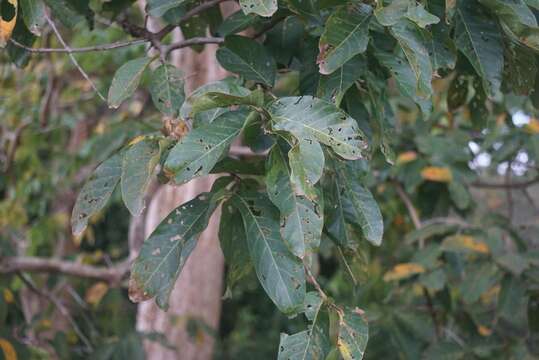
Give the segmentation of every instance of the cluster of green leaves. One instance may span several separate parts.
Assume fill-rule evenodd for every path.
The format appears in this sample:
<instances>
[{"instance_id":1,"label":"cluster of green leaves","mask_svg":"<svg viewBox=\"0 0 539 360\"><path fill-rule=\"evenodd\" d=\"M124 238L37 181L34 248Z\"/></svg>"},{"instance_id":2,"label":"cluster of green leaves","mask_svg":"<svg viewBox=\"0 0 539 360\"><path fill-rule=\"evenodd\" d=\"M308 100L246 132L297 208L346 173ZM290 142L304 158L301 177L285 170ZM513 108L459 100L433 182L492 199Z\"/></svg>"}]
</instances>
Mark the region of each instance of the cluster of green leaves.
<instances>
[{"instance_id":1,"label":"cluster of green leaves","mask_svg":"<svg viewBox=\"0 0 539 360\"><path fill-rule=\"evenodd\" d=\"M481 145L488 150L503 136L505 157L498 153L497 163L510 158L530 136L518 130L502 136L488 119L516 108L534 112L536 67L538 2L531 0L438 0L348 1L244 0L239 11L223 20L216 6L181 27L186 38L205 35L207 30L225 38L215 57L222 67L238 76L202 86L186 98L182 72L156 56L131 59L118 69L109 88L108 105L115 109L134 94L146 75L153 104L164 116L186 124L192 129L180 138L154 131L138 136L102 163L80 191L72 216L73 233L82 234L91 216L102 210L118 185L125 205L135 217L144 209L144 196L157 168L159 181L179 184L213 173L230 173L218 180L212 190L173 210L145 242L131 272L130 299L140 301L155 297L158 305L167 309L169 293L214 210L222 205L220 240L229 270L227 279L231 288L247 275L252 267L269 298L287 316L305 313L309 329L282 336L278 357L285 359L363 358L368 336L366 320L382 319L382 332L389 332L407 358L418 358L427 346L430 359L433 353L457 357L486 354L484 348L463 348L459 342L439 342L417 329L425 317L384 317L369 306L366 317L355 305L368 306L367 294L351 306L342 305L320 292L308 292L309 271L321 249L334 247L346 252L365 252L365 244L381 245L385 225L371 190L374 167L384 170L378 180L403 183L406 191L413 193L434 182L443 187L445 210L472 211L472 198L466 185L474 174L468 169L469 153L465 149L470 138L465 136L443 137L431 127L460 115L464 131L481 130L489 124L492 136ZM529 297L521 276L532 269L535 260L524 257L525 249L506 257L499 242L490 243L497 236L475 228L463 238L459 227L426 226L408 237L437 240L410 258L409 252L398 256L407 263L384 278L373 275L370 286L382 286L387 293L392 280L407 280L445 298L453 308L461 302L472 306L503 277L501 309L494 315L507 318L512 290ZM93 9L113 14L129 6L131 1L112 1L91 7L84 1L73 4L56 0L46 0L53 14L69 28L83 21L92 22ZM23 22L18 22L12 38L30 46L43 24L38 16L41 2L21 1ZM148 0L148 13L172 25L197 3L189 0ZM414 136L405 144L395 140L398 111L407 108L419 120L410 130ZM228 151L238 137L258 155L251 160L239 159ZM7 53L19 66L28 60L28 53L9 43ZM250 27L264 35L257 39L239 34ZM395 156L394 152L414 151L413 160ZM410 340L405 332L411 327L418 338ZM531 150L537 151L536 134L532 136ZM461 280L464 269L475 275ZM447 84L441 96L435 85ZM382 153L384 162L397 165L390 169L379 160ZM434 206L425 208L425 214L435 213ZM475 318L473 324L483 324L484 318ZM483 236L487 245L475 240ZM395 331L386 330L396 322Z\"/></svg>"}]
</instances>

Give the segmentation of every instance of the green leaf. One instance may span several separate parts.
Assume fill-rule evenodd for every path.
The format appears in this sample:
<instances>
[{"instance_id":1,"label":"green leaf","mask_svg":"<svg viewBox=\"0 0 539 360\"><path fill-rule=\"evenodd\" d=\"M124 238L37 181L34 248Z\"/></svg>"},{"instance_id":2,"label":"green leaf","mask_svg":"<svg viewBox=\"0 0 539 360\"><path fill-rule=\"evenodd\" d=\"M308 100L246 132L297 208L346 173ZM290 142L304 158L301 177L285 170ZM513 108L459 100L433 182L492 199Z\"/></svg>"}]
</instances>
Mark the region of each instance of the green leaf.
<instances>
[{"instance_id":1,"label":"green leaf","mask_svg":"<svg viewBox=\"0 0 539 360\"><path fill-rule=\"evenodd\" d=\"M208 175L214 166L228 150L231 143L239 134L245 122L248 112L241 110L238 111L232 111L222 114L212 123L194 129L185 136L172 148L164 165L165 171L174 174L174 181L178 184L184 183L195 177Z\"/></svg>"},{"instance_id":2,"label":"green leaf","mask_svg":"<svg viewBox=\"0 0 539 360\"><path fill-rule=\"evenodd\" d=\"M277 0L240 0L240 5L244 13L247 14L254 13L261 16L268 17L272 16L278 9Z\"/></svg>"},{"instance_id":3,"label":"green leaf","mask_svg":"<svg viewBox=\"0 0 539 360\"><path fill-rule=\"evenodd\" d=\"M501 18L510 25L518 26L519 24L537 28L537 21L533 13L523 0L479 0L480 3L494 12L497 16Z\"/></svg>"},{"instance_id":4,"label":"green leaf","mask_svg":"<svg viewBox=\"0 0 539 360\"><path fill-rule=\"evenodd\" d=\"M368 33L370 21L372 17L372 8L368 5L361 3L355 3L352 5L340 6L328 19L326 23L325 30L320 39L320 48L319 63L320 73L325 75L330 74L342 66L356 55L366 51L369 39Z\"/></svg>"},{"instance_id":5,"label":"green leaf","mask_svg":"<svg viewBox=\"0 0 539 360\"><path fill-rule=\"evenodd\" d=\"M41 0L20 0L20 7L21 5L23 19L26 25L30 32L39 37L46 22L45 17L45 12L46 10L44 2Z\"/></svg>"},{"instance_id":6,"label":"green leaf","mask_svg":"<svg viewBox=\"0 0 539 360\"><path fill-rule=\"evenodd\" d=\"M84 15L86 15L91 11L88 6L88 1L79 1L57 0L44 0L47 5L49 6L54 17L61 21L66 27L70 28L74 27L85 19Z\"/></svg>"},{"instance_id":7,"label":"green leaf","mask_svg":"<svg viewBox=\"0 0 539 360\"><path fill-rule=\"evenodd\" d=\"M241 216L238 210L232 204L230 200L222 204L221 218L219 230L219 239L227 267L227 285L230 287L234 286L238 281L248 275L252 270L252 264L250 260L245 231Z\"/></svg>"},{"instance_id":8,"label":"green leaf","mask_svg":"<svg viewBox=\"0 0 539 360\"><path fill-rule=\"evenodd\" d=\"M314 185L320 180L324 168L325 158L322 147L317 141L309 139L300 139L290 150L288 155L291 172L290 177L296 194L305 195L310 199L314 199L318 196L314 190Z\"/></svg>"},{"instance_id":9,"label":"green leaf","mask_svg":"<svg viewBox=\"0 0 539 360\"><path fill-rule=\"evenodd\" d=\"M491 96L496 96L500 91L504 63L502 39L498 26L495 20L487 16L476 1L472 0L469 1L459 2L456 12L455 42L458 50L462 52L470 62L483 81L483 89Z\"/></svg>"},{"instance_id":10,"label":"green leaf","mask_svg":"<svg viewBox=\"0 0 539 360\"><path fill-rule=\"evenodd\" d=\"M158 17L162 16L169 10L177 7L191 0L148 0L147 5L147 10L151 16Z\"/></svg>"},{"instance_id":11,"label":"green leaf","mask_svg":"<svg viewBox=\"0 0 539 360\"><path fill-rule=\"evenodd\" d=\"M398 42L404 53L417 81L417 87L416 92L419 97L424 99L429 98L432 93L432 87L431 83L432 77L432 66L428 50L428 45L425 34L413 23L408 20L402 20L391 27L391 32Z\"/></svg>"},{"instance_id":12,"label":"green leaf","mask_svg":"<svg viewBox=\"0 0 539 360\"><path fill-rule=\"evenodd\" d=\"M364 156L364 152L369 148L363 133L357 126L355 120L331 103L309 96L301 97L287 97L281 98L272 103L268 110L271 116L272 123L275 130L283 130L292 133L296 138L316 140L332 148L337 154L346 159L358 159Z\"/></svg>"},{"instance_id":13,"label":"green leaf","mask_svg":"<svg viewBox=\"0 0 539 360\"><path fill-rule=\"evenodd\" d=\"M421 108L424 113L429 113L432 106L431 101L423 99L417 95L418 82L410 65L402 55L402 53L398 54L380 51L375 51L374 53L376 57L384 66L388 68L395 79L398 88L402 95L406 96L414 100Z\"/></svg>"},{"instance_id":14,"label":"green leaf","mask_svg":"<svg viewBox=\"0 0 539 360\"><path fill-rule=\"evenodd\" d=\"M278 144L272 147L267 160L267 169L266 182L267 192L270 199L280 210L281 218L281 234L283 239L291 250L293 254L300 258L304 258L306 252L311 252L319 246L322 231L323 217L317 205L312 201L303 197L296 196L291 181L291 175L286 162L285 156Z\"/></svg>"},{"instance_id":15,"label":"green leaf","mask_svg":"<svg viewBox=\"0 0 539 360\"><path fill-rule=\"evenodd\" d=\"M129 285L129 298L134 302L140 302L155 297L157 305L165 311L168 307L169 296L184 265L195 246L200 233L205 229L216 204L210 200L209 194L205 193L173 210L157 227L147 240L143 244L139 254L132 267Z\"/></svg>"},{"instance_id":16,"label":"green leaf","mask_svg":"<svg viewBox=\"0 0 539 360\"><path fill-rule=\"evenodd\" d=\"M374 12L374 14L379 23L384 26L390 26L394 25L402 19L405 15L411 3L410 0L393 0L389 5L385 6L379 6Z\"/></svg>"},{"instance_id":17,"label":"green leaf","mask_svg":"<svg viewBox=\"0 0 539 360\"><path fill-rule=\"evenodd\" d=\"M279 215L277 209L272 205L267 197L259 193L238 193L231 198L233 204L241 212L247 236L248 247L259 281L270 298L282 312L291 316L302 310L305 295L305 276L303 266L300 260L292 255L287 248L280 235L279 226Z\"/></svg>"},{"instance_id":18,"label":"green leaf","mask_svg":"<svg viewBox=\"0 0 539 360\"><path fill-rule=\"evenodd\" d=\"M154 170L160 159L160 151L159 146L156 140L151 138L145 138L132 145L126 150L122 165L121 186L123 201L133 216L139 216L145 206L144 197L150 183Z\"/></svg>"},{"instance_id":19,"label":"green leaf","mask_svg":"<svg viewBox=\"0 0 539 360\"><path fill-rule=\"evenodd\" d=\"M234 105L246 105L261 108L264 103L264 93L261 89L257 89L245 96L240 96L217 92L207 92L199 96L192 99L191 115L195 115L198 113L220 107L228 107Z\"/></svg>"},{"instance_id":20,"label":"green leaf","mask_svg":"<svg viewBox=\"0 0 539 360\"><path fill-rule=\"evenodd\" d=\"M276 74L276 64L273 58L261 44L249 38L236 35L232 35L225 38L224 46L219 49L216 55L219 62L226 70L239 74L248 80L253 80L271 87L274 83Z\"/></svg>"},{"instance_id":21,"label":"green leaf","mask_svg":"<svg viewBox=\"0 0 539 360\"><path fill-rule=\"evenodd\" d=\"M421 3L416 6L409 6L407 10L406 17L410 20L414 22L422 28L424 28L429 25L440 23L440 19L436 16L427 11Z\"/></svg>"},{"instance_id":22,"label":"green leaf","mask_svg":"<svg viewBox=\"0 0 539 360\"><path fill-rule=\"evenodd\" d=\"M380 210L377 203L369 190L360 184L357 174L346 164L341 164L337 161L334 161L335 171L335 181L341 197L339 200L345 219L361 227L363 234L368 241L377 246L382 242L384 224Z\"/></svg>"},{"instance_id":23,"label":"green leaf","mask_svg":"<svg viewBox=\"0 0 539 360\"><path fill-rule=\"evenodd\" d=\"M238 11L229 16L222 22L217 31L220 36L226 36L234 34L246 29L257 22L257 17L252 15L246 15L242 10L238 10Z\"/></svg>"},{"instance_id":24,"label":"green leaf","mask_svg":"<svg viewBox=\"0 0 539 360\"><path fill-rule=\"evenodd\" d=\"M72 231L74 235L80 235L86 227L89 217L101 210L106 204L113 192L121 177L123 153L118 153L107 160L97 167L91 176L80 191L73 209L71 220Z\"/></svg>"},{"instance_id":25,"label":"green leaf","mask_svg":"<svg viewBox=\"0 0 539 360\"><path fill-rule=\"evenodd\" d=\"M320 77L317 94L317 96L325 100L335 102L336 105L339 106L347 90L363 75L367 68L366 61L364 57L358 55L349 60L340 68L329 75L325 75Z\"/></svg>"},{"instance_id":26,"label":"green leaf","mask_svg":"<svg viewBox=\"0 0 539 360\"><path fill-rule=\"evenodd\" d=\"M360 310L346 307L345 309L338 312L339 317L338 328L337 347L344 360L362 360L368 341L368 326L367 322L363 317Z\"/></svg>"},{"instance_id":27,"label":"green leaf","mask_svg":"<svg viewBox=\"0 0 539 360\"><path fill-rule=\"evenodd\" d=\"M133 95L139 85L142 75L146 68L155 58L142 57L137 59L131 60L124 64L116 71L109 90L108 97L108 103L110 108L118 108L124 100Z\"/></svg>"},{"instance_id":28,"label":"green leaf","mask_svg":"<svg viewBox=\"0 0 539 360\"><path fill-rule=\"evenodd\" d=\"M149 89L153 102L157 109L167 116L173 117L177 117L185 99L183 74L177 67L167 64L163 64L153 71L151 81L149 85Z\"/></svg>"},{"instance_id":29,"label":"green leaf","mask_svg":"<svg viewBox=\"0 0 539 360\"><path fill-rule=\"evenodd\" d=\"M217 92L242 97L250 94L250 90L239 85L238 79L233 78L227 78L222 80L206 84L196 89L186 100L181 107L180 114L181 118L186 119L190 118L192 113L192 106L194 101L209 92ZM194 116L194 128L203 124L208 124L212 122L220 115L228 111L227 109L221 108L215 108L207 111L200 112Z\"/></svg>"}]
</instances>

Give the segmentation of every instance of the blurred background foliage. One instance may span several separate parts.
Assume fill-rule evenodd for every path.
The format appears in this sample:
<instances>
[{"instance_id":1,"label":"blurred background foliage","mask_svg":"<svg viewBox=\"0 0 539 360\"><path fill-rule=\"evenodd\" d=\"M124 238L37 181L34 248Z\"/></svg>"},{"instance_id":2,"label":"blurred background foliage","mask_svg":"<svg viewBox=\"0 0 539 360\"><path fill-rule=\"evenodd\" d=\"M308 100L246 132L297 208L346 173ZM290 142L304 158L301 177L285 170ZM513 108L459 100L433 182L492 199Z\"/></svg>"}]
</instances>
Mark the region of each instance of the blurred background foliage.
<instances>
[{"instance_id":1,"label":"blurred background foliage","mask_svg":"<svg viewBox=\"0 0 539 360\"><path fill-rule=\"evenodd\" d=\"M392 167L378 151L364 175L381 207L386 229L383 246L375 248L363 242L356 251L342 252L329 241L324 241L317 267L321 285L338 303L362 307L369 318L370 336L366 359L532 359L539 356L539 191L539 124L534 91L531 96L510 93L497 103L481 101L476 77L471 70L468 75L447 75L435 81L434 111L426 120L412 100L400 96L393 82L389 83L385 116L396 125L389 142L397 157ZM60 255L89 264L106 265L128 255L127 235L130 217L117 194L81 237L72 237L68 219L77 193L92 169L135 136L160 129L161 119L143 85L126 107L114 112L98 99L65 55L16 57L25 68L16 70L12 64L15 49L0 52L0 257L21 254L49 257ZM128 301L126 288L110 288L104 283L56 275L46 275L0 276L0 336L4 359L11 345L20 359L46 359L54 352L61 359L88 358L87 342L91 343L91 359L141 359L143 339L166 343L161 334L142 334L135 331L136 306ZM258 285L254 273L225 292L215 358L222 359L274 359L280 332L293 333L306 327L301 317L291 320L280 314ZM105 94L114 73L121 64L145 53L142 45L112 51L74 55ZM91 24L82 21L69 33L71 46L119 41L124 33L97 16ZM63 298L76 326L60 318L53 303L46 301L38 313L27 310L23 301L29 284ZM299 72L280 73L275 91L285 94L294 93ZM190 321L193 337L207 328L189 318L176 321ZM45 33L40 41L48 46L61 46L54 37ZM352 116L368 110L363 108L348 108ZM462 58L456 66L465 69L471 66ZM105 6L106 2L92 1L92 6ZM505 86L510 86L511 68Z\"/></svg>"}]
</instances>

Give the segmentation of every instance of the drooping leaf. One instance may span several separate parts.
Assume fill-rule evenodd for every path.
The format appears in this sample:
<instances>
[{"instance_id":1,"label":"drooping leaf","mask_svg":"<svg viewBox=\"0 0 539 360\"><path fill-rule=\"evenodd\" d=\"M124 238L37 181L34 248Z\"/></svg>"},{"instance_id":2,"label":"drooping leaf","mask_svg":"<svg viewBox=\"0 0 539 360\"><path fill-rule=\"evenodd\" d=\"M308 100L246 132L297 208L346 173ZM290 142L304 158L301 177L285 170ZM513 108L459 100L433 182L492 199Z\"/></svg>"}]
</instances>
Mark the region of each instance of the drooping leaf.
<instances>
[{"instance_id":1,"label":"drooping leaf","mask_svg":"<svg viewBox=\"0 0 539 360\"><path fill-rule=\"evenodd\" d=\"M296 196L291 182L291 174L286 162L285 156L279 145L274 145L268 155L267 166L266 184L268 195L271 201L279 208L281 217L281 234L283 239L288 245L294 255L303 258L307 252L311 252L319 246L322 231L323 219L317 204L310 200L300 196Z\"/></svg>"},{"instance_id":2,"label":"drooping leaf","mask_svg":"<svg viewBox=\"0 0 539 360\"><path fill-rule=\"evenodd\" d=\"M191 0L148 0L147 5L147 10L150 14L155 17L160 17L164 15L167 11L177 7Z\"/></svg>"},{"instance_id":3,"label":"drooping leaf","mask_svg":"<svg viewBox=\"0 0 539 360\"><path fill-rule=\"evenodd\" d=\"M436 16L427 11L421 3L416 6L412 5L413 6L408 6L406 17L410 20L416 23L419 27L424 28L429 25L440 23L440 19Z\"/></svg>"},{"instance_id":4,"label":"drooping leaf","mask_svg":"<svg viewBox=\"0 0 539 360\"><path fill-rule=\"evenodd\" d=\"M178 184L184 183L195 177L207 175L226 152L232 142L239 134L245 122L248 112L243 110L233 111L222 114L212 123L194 129L185 136L172 148L164 165L166 172L174 175L174 181Z\"/></svg>"},{"instance_id":5,"label":"drooping leaf","mask_svg":"<svg viewBox=\"0 0 539 360\"><path fill-rule=\"evenodd\" d=\"M320 78L317 92L317 96L325 100L335 102L336 105L339 106L347 90L353 85L355 81L359 80L366 70L367 66L365 59L358 55L349 60L341 67L330 75L320 76Z\"/></svg>"},{"instance_id":6,"label":"drooping leaf","mask_svg":"<svg viewBox=\"0 0 539 360\"><path fill-rule=\"evenodd\" d=\"M149 87L149 89L153 102L157 109L161 111L165 115L172 117L177 117L185 99L183 74L177 67L167 64L163 64L154 70Z\"/></svg>"},{"instance_id":7,"label":"drooping leaf","mask_svg":"<svg viewBox=\"0 0 539 360\"><path fill-rule=\"evenodd\" d=\"M280 310L286 314L291 315L295 314L302 309L305 296L305 276L302 262L290 253L281 237L279 229L279 215L277 210L263 194L243 192L235 195L231 198L233 204L241 212L247 236L248 247L259 281L268 295Z\"/></svg>"},{"instance_id":8,"label":"drooping leaf","mask_svg":"<svg viewBox=\"0 0 539 360\"><path fill-rule=\"evenodd\" d=\"M463 53L470 62L476 71L478 75L482 78L484 90L491 96L495 96L499 93L502 80L502 76L504 61L502 39L498 26L493 18L489 17L481 7L475 0L459 2L455 16L456 20L455 35L455 43L459 51Z\"/></svg>"},{"instance_id":9,"label":"drooping leaf","mask_svg":"<svg viewBox=\"0 0 539 360\"><path fill-rule=\"evenodd\" d=\"M309 96L287 97L281 98L272 103L268 109L274 129L287 131L293 134L296 138L316 140L332 148L337 154L346 159L358 159L365 155L368 145L364 135L352 118L329 102Z\"/></svg>"},{"instance_id":10,"label":"drooping leaf","mask_svg":"<svg viewBox=\"0 0 539 360\"><path fill-rule=\"evenodd\" d=\"M73 209L71 220L72 231L74 235L80 235L86 227L89 217L101 210L106 204L119 181L121 176L122 168L123 153L118 153L99 165L80 191Z\"/></svg>"},{"instance_id":11,"label":"drooping leaf","mask_svg":"<svg viewBox=\"0 0 539 360\"><path fill-rule=\"evenodd\" d=\"M390 26L394 25L405 16L409 6L410 6L411 0L395 0L386 6L381 6L377 8L374 12L377 20L381 25L386 26Z\"/></svg>"},{"instance_id":12,"label":"drooping leaf","mask_svg":"<svg viewBox=\"0 0 539 360\"><path fill-rule=\"evenodd\" d=\"M150 236L144 243L137 258L132 267L129 285L129 297L134 302L139 302L156 297L156 304L165 311L168 307L169 296L184 265L195 246L199 235L206 227L215 205L209 198L210 194L206 193L180 206L174 210L161 222Z\"/></svg>"},{"instance_id":13,"label":"drooping leaf","mask_svg":"<svg viewBox=\"0 0 539 360\"><path fill-rule=\"evenodd\" d=\"M334 161L336 183L342 198L339 200L342 205L343 214L347 220L361 227L364 237L373 244L379 246L382 241L384 224L380 210L377 203L369 190L360 183L357 174L353 173L347 165Z\"/></svg>"},{"instance_id":14,"label":"drooping leaf","mask_svg":"<svg viewBox=\"0 0 539 360\"><path fill-rule=\"evenodd\" d=\"M344 360L362 360L367 344L369 335L367 323L359 309L352 309L347 307L338 312L339 320L338 324L339 324L337 340L337 347Z\"/></svg>"},{"instance_id":15,"label":"drooping leaf","mask_svg":"<svg viewBox=\"0 0 539 360\"><path fill-rule=\"evenodd\" d=\"M28 64L30 57L31 53L27 50L20 47L11 42L7 44L6 49L10 59L17 67L22 68ZM17 21L11 37L15 41L28 47L32 47L36 39L36 37L28 30L23 21ZM8 4L6 1L4 4Z\"/></svg>"},{"instance_id":16,"label":"drooping leaf","mask_svg":"<svg viewBox=\"0 0 539 360\"><path fill-rule=\"evenodd\" d=\"M238 74L249 80L253 80L271 87L274 84L276 72L276 64L273 58L261 44L249 38L236 35L232 35L225 38L224 46L218 50L216 56L221 66L227 70Z\"/></svg>"},{"instance_id":17,"label":"drooping leaf","mask_svg":"<svg viewBox=\"0 0 539 360\"><path fill-rule=\"evenodd\" d=\"M261 16L268 17L272 16L276 12L278 7L277 0L240 0L240 5L244 13L247 14L254 13Z\"/></svg>"},{"instance_id":18,"label":"drooping leaf","mask_svg":"<svg viewBox=\"0 0 539 360\"><path fill-rule=\"evenodd\" d=\"M41 0L21 0L21 6L23 19L27 27L34 35L39 36L41 35L42 29L46 22L45 17L45 11L46 11L44 2Z\"/></svg>"},{"instance_id":19,"label":"drooping leaf","mask_svg":"<svg viewBox=\"0 0 539 360\"><path fill-rule=\"evenodd\" d=\"M428 50L428 45L425 34L415 24L408 20L402 20L391 27L391 34L395 37L404 53L417 81L417 86L416 93L421 98L429 98L432 93L432 87L431 83L432 77L432 66Z\"/></svg>"},{"instance_id":20,"label":"drooping leaf","mask_svg":"<svg viewBox=\"0 0 539 360\"><path fill-rule=\"evenodd\" d=\"M86 19L90 22L93 13L90 8L88 0L73 1L65 0L44 0L50 9L55 18L61 21L67 28L72 28L82 22Z\"/></svg>"},{"instance_id":21,"label":"drooping leaf","mask_svg":"<svg viewBox=\"0 0 539 360\"><path fill-rule=\"evenodd\" d=\"M241 279L249 274L252 270L252 264L249 255L245 231L240 212L228 201L222 204L221 218L219 230L219 237L221 248L223 252L227 266L227 286L232 287Z\"/></svg>"},{"instance_id":22,"label":"drooping leaf","mask_svg":"<svg viewBox=\"0 0 539 360\"><path fill-rule=\"evenodd\" d=\"M325 28L325 30L320 39L320 48L319 63L320 73L325 75L330 74L342 66L356 55L362 53L366 50L368 44L369 38L368 34L370 21L372 17L372 8L368 5L361 3L355 3L352 5L345 5L338 8L328 19Z\"/></svg>"},{"instance_id":23,"label":"drooping leaf","mask_svg":"<svg viewBox=\"0 0 539 360\"><path fill-rule=\"evenodd\" d=\"M246 29L253 24L257 22L257 17L253 15L246 15L242 10L238 10L238 11L229 16L222 22L217 31L218 34L222 36L232 35Z\"/></svg>"},{"instance_id":24,"label":"drooping leaf","mask_svg":"<svg viewBox=\"0 0 539 360\"><path fill-rule=\"evenodd\" d=\"M118 108L122 102L134 94L140 82L143 73L154 58L143 57L137 59L131 60L124 64L116 71L109 90L108 97L108 103L111 108Z\"/></svg>"},{"instance_id":25,"label":"drooping leaf","mask_svg":"<svg viewBox=\"0 0 539 360\"><path fill-rule=\"evenodd\" d=\"M160 150L156 139L148 138L144 138L130 146L126 151L123 159L122 168L121 183L122 197L125 204L133 216L139 216L145 206L144 197L151 180L154 170L160 159Z\"/></svg>"},{"instance_id":26,"label":"drooping leaf","mask_svg":"<svg viewBox=\"0 0 539 360\"><path fill-rule=\"evenodd\" d=\"M314 185L320 180L324 168L325 158L322 147L316 140L306 139L299 139L295 145L290 150L288 155L291 172L290 177L295 193L300 195L304 195L311 199L314 199L318 196L314 190Z\"/></svg>"}]
</instances>

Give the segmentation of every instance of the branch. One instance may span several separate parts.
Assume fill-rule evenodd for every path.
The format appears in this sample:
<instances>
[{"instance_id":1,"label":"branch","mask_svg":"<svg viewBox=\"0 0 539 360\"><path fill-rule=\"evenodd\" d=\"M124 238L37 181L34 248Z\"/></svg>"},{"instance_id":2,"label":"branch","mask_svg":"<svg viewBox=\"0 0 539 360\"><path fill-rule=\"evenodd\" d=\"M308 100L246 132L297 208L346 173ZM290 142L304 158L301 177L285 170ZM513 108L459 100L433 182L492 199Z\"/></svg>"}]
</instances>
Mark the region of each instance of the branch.
<instances>
[{"instance_id":1,"label":"branch","mask_svg":"<svg viewBox=\"0 0 539 360\"><path fill-rule=\"evenodd\" d=\"M395 181L394 184L398 194L407 209L409 214L416 229L420 229L422 226L420 218L417 211L407 193L405 192L400 183ZM422 248L422 243L421 246Z\"/></svg>"},{"instance_id":2,"label":"branch","mask_svg":"<svg viewBox=\"0 0 539 360\"><path fill-rule=\"evenodd\" d=\"M479 188L496 189L524 189L539 183L539 178L535 178L527 181L514 183L509 182L505 183L493 183L478 181L473 182L469 185Z\"/></svg>"},{"instance_id":3,"label":"branch","mask_svg":"<svg viewBox=\"0 0 539 360\"><path fill-rule=\"evenodd\" d=\"M98 95L103 101L107 102L106 98L105 98L97 88L95 84L86 73L82 68L73 55L71 49L64 40L57 28L55 24L47 14L45 14L45 18L51 27L53 31L62 45L66 50L72 62L86 80L87 80Z\"/></svg>"},{"instance_id":4,"label":"branch","mask_svg":"<svg viewBox=\"0 0 539 360\"><path fill-rule=\"evenodd\" d=\"M32 48L18 42L12 38L10 40L14 45L23 49L31 53L82 53L89 52L106 51L125 47L143 44L150 41L147 39L136 39L128 41L118 42L107 44L103 44L85 47L75 48Z\"/></svg>"},{"instance_id":5,"label":"branch","mask_svg":"<svg viewBox=\"0 0 539 360\"><path fill-rule=\"evenodd\" d=\"M19 272L33 272L60 273L65 275L102 280L112 284L118 284L124 276L129 270L129 261L124 261L119 263L113 267L108 268L82 264L75 262L51 258L29 257L21 256L23 257L7 257L0 261L0 274L9 274Z\"/></svg>"},{"instance_id":6,"label":"branch","mask_svg":"<svg viewBox=\"0 0 539 360\"><path fill-rule=\"evenodd\" d=\"M166 57L173 51L178 49L192 46L196 45L209 44L220 44L224 42L224 39L219 37L196 37L181 41L168 45L169 46L163 45L162 51Z\"/></svg>"}]
</instances>

